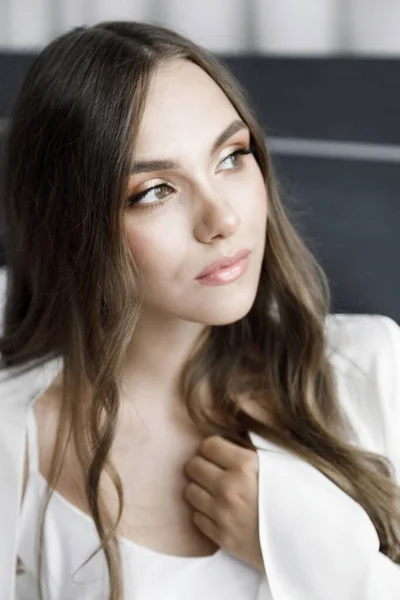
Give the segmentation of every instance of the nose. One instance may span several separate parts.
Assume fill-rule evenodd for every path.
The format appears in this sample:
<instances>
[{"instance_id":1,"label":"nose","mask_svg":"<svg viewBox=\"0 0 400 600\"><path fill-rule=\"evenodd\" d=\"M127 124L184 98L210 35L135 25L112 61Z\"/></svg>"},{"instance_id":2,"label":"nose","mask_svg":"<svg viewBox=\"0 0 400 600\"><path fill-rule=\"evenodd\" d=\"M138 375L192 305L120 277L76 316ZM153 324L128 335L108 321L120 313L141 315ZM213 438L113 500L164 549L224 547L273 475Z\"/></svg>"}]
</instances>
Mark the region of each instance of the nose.
<instances>
[{"instance_id":1,"label":"nose","mask_svg":"<svg viewBox=\"0 0 400 600\"><path fill-rule=\"evenodd\" d=\"M233 235L237 230L241 223L240 217L233 207L229 203L229 202L214 190L207 190L206 193L203 189L199 202L200 208L196 218L194 230L195 237L202 243L209 243L218 238L227 238Z\"/></svg>"}]
</instances>

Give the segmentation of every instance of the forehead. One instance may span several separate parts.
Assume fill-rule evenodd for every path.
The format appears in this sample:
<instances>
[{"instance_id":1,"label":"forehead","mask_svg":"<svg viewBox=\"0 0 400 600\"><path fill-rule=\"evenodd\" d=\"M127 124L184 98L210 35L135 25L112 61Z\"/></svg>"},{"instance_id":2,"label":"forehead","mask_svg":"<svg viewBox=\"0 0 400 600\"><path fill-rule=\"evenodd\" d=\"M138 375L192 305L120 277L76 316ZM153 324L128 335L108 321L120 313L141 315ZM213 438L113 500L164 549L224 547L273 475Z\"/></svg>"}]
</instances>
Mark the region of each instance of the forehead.
<instances>
[{"instance_id":1,"label":"forehead","mask_svg":"<svg viewBox=\"0 0 400 600\"><path fill-rule=\"evenodd\" d=\"M160 65L152 76L148 95L136 145L136 153L141 156L145 154L159 155L165 152L173 153L179 151L186 143L210 144L220 132L239 115L225 94L209 75L198 66L188 61L176 60Z\"/></svg>"}]
</instances>

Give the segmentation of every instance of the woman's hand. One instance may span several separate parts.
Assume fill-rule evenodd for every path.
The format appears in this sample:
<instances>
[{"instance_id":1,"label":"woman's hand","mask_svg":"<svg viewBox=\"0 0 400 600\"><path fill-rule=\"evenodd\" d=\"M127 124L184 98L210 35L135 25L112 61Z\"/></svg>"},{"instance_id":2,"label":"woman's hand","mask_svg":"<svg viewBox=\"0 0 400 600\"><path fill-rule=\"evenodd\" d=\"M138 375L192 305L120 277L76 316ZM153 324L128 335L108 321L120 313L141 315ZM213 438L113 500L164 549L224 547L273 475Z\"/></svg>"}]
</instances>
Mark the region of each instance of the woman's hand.
<instances>
[{"instance_id":1,"label":"woman's hand","mask_svg":"<svg viewBox=\"0 0 400 600\"><path fill-rule=\"evenodd\" d=\"M187 462L185 469L186 473L191 480L185 487L184 496L194 510L193 517L194 522L201 532L229 553L263 573L265 572L260 545L258 527L258 458L256 452L239 446L221 437L213 436L207 438L201 443L198 453Z\"/></svg>"}]
</instances>

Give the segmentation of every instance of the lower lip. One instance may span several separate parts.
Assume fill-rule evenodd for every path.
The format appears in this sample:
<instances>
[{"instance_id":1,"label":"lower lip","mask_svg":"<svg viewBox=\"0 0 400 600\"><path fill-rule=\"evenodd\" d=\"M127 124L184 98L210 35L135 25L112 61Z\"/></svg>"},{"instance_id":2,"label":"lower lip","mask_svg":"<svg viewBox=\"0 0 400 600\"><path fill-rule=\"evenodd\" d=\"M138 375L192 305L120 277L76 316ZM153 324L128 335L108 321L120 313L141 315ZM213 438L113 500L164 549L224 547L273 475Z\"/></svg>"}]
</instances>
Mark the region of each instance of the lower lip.
<instances>
[{"instance_id":1,"label":"lower lip","mask_svg":"<svg viewBox=\"0 0 400 600\"><path fill-rule=\"evenodd\" d=\"M235 281L239 279L246 271L248 267L249 261L249 255L233 264L228 267L223 268L210 274L203 277L197 278L198 282L205 285L224 285Z\"/></svg>"}]
</instances>

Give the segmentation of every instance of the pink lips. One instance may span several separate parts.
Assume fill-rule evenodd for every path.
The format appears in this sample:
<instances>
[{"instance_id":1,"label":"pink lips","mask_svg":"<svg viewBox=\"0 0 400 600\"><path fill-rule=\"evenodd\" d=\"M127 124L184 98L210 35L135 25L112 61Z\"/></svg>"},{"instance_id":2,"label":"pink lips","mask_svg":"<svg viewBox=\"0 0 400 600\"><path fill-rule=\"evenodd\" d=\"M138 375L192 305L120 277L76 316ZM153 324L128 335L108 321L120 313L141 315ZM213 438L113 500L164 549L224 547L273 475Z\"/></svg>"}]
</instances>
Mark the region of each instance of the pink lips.
<instances>
[{"instance_id":1,"label":"pink lips","mask_svg":"<svg viewBox=\"0 0 400 600\"><path fill-rule=\"evenodd\" d=\"M204 284L219 285L229 283L241 277L247 269L248 265L248 258L251 252L249 249L242 249L236 253L231 257L224 257L215 261L203 270L196 278L197 281Z\"/></svg>"}]
</instances>

